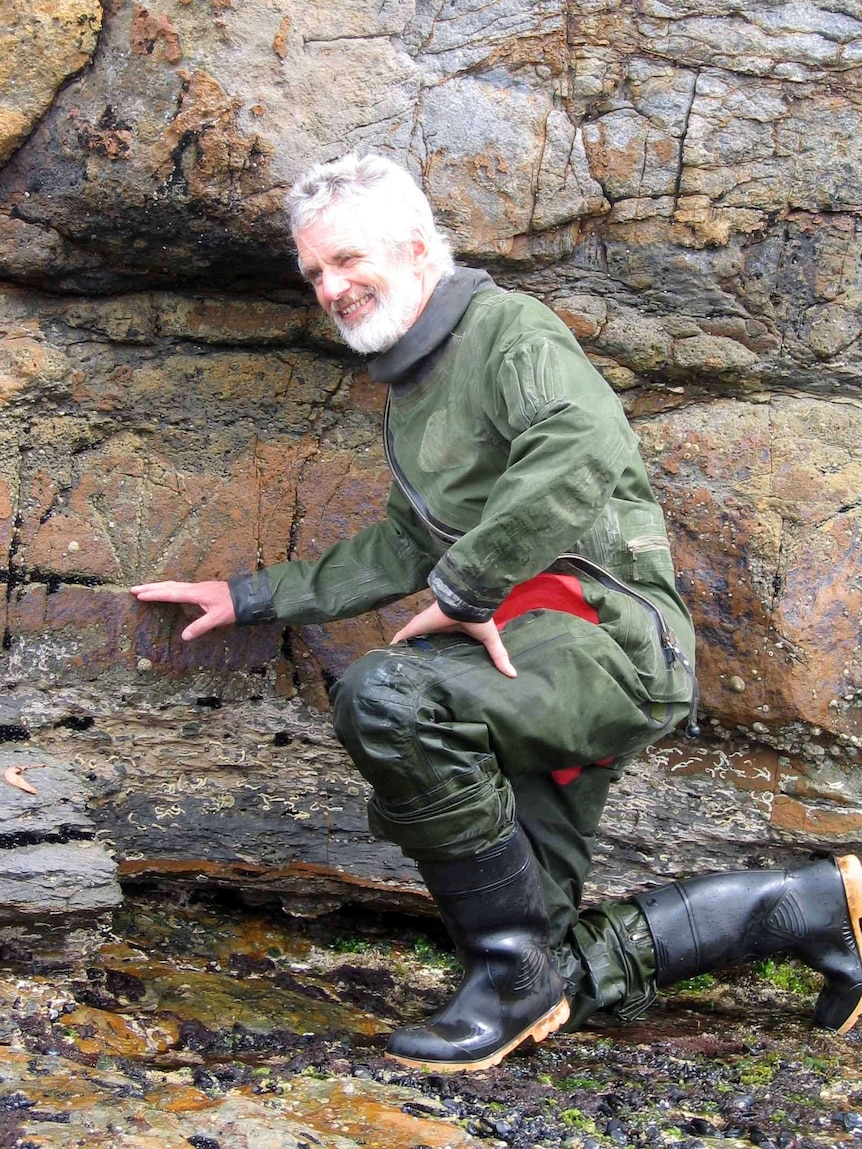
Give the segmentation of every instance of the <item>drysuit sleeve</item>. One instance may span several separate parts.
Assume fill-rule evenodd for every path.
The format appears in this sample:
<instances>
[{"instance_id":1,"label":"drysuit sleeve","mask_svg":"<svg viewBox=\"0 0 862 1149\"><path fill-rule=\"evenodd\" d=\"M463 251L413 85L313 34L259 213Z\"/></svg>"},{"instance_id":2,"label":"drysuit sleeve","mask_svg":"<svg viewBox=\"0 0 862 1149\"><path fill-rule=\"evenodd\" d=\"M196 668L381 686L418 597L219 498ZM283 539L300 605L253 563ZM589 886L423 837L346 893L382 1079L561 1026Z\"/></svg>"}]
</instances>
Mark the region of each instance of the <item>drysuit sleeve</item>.
<instances>
[{"instance_id":1,"label":"drysuit sleeve","mask_svg":"<svg viewBox=\"0 0 862 1149\"><path fill-rule=\"evenodd\" d=\"M491 488L479 522L454 543L434 566L428 582L443 612L460 621L486 622L512 587L547 569L562 552L572 549L606 511L621 475L637 450L637 441L613 392L575 344L548 332L523 339L505 355L485 400L486 415L509 446L507 464Z\"/></svg>"},{"instance_id":2,"label":"drysuit sleeve","mask_svg":"<svg viewBox=\"0 0 862 1149\"><path fill-rule=\"evenodd\" d=\"M328 548L317 560L298 560L288 561L230 579L229 584L238 626L280 620L290 624L314 624L354 616L398 600L427 586L428 575L440 553L399 490L392 486L385 518Z\"/></svg>"}]
</instances>

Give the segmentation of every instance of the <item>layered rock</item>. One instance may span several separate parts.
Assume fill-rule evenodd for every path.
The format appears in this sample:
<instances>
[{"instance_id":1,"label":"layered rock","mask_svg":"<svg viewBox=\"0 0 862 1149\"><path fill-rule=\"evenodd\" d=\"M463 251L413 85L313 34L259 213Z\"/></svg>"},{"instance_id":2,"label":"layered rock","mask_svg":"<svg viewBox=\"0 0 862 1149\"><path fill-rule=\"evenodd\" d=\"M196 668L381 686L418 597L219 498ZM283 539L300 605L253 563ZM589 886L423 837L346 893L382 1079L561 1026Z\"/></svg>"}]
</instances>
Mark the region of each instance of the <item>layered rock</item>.
<instances>
[{"instance_id":1,"label":"layered rock","mask_svg":"<svg viewBox=\"0 0 862 1149\"><path fill-rule=\"evenodd\" d=\"M67 763L26 747L0 749L0 960L39 969L72 964L86 958L102 940L102 934L110 922L110 911L122 901L115 862L95 837L97 829L86 811L86 795L80 778Z\"/></svg>"},{"instance_id":2,"label":"layered rock","mask_svg":"<svg viewBox=\"0 0 862 1149\"><path fill-rule=\"evenodd\" d=\"M608 889L637 876L682 871L740 848L734 824L752 852L862 841L862 803L857 784L862 693L859 476L860 268L859 207L862 19L848 6L808 5L537 3L295 3L166 0L155 8L123 0L14 5L1 37L6 81L0 106L0 529L6 571L5 681L44 746L54 745L31 699L85 689L96 717L98 697L148 706L176 695L237 705L292 697L324 736L327 683L359 652L388 638L411 604L329 627L234 631L183 645L175 611L137 606L127 586L153 577L217 578L289 557L312 556L377 513L388 485L378 440L382 395L324 325L296 278L283 210L284 191L307 164L360 146L402 159L423 185L462 259L488 266L502 283L538 294L567 322L622 398L669 516L681 582L698 624L705 737L700 746L663 749L640 774L658 795L682 777L736 788L731 813L650 863L648 840L662 831L659 809L638 790L626 798L642 820L637 829L617 808L618 840L601 878ZM133 855L139 850L108 801L101 825ZM278 767L281 786L304 768L288 753ZM294 859L318 864L316 851L296 840ZM693 828L697 801L682 798L680 817ZM249 848L255 865L269 866L264 849Z\"/></svg>"}]
</instances>

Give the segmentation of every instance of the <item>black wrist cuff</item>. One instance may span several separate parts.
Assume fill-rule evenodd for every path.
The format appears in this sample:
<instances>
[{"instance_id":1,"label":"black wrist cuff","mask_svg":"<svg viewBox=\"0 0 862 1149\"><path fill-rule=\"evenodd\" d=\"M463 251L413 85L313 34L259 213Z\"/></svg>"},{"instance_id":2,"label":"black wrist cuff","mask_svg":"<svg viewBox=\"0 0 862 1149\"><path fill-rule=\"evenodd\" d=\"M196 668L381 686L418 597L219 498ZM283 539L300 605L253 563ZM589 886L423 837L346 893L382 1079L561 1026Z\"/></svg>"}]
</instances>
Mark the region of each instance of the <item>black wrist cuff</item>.
<instances>
[{"instance_id":1,"label":"black wrist cuff","mask_svg":"<svg viewBox=\"0 0 862 1149\"><path fill-rule=\"evenodd\" d=\"M479 606L469 602L459 595L449 584L444 581L435 568L431 573L428 579L429 586L435 596L439 607L447 617L460 622L482 623L487 621L493 617L496 607Z\"/></svg>"},{"instance_id":2,"label":"black wrist cuff","mask_svg":"<svg viewBox=\"0 0 862 1149\"><path fill-rule=\"evenodd\" d=\"M232 577L228 583L236 617L236 624L241 626L271 622L277 618L272 589L268 575L264 569L250 574Z\"/></svg>"}]
</instances>

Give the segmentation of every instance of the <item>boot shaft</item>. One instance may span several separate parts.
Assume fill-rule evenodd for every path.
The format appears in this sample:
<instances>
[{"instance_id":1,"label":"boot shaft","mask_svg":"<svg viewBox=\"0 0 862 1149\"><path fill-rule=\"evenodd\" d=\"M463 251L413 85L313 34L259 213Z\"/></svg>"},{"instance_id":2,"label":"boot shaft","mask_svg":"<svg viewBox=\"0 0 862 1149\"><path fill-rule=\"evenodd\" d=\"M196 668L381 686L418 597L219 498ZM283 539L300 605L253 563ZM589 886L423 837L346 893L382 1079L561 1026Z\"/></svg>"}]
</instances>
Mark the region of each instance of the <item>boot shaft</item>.
<instances>
[{"instance_id":1,"label":"boot shaft","mask_svg":"<svg viewBox=\"0 0 862 1149\"><path fill-rule=\"evenodd\" d=\"M520 827L503 842L473 857L442 862L420 862L418 868L437 906L448 932L459 951L471 951L477 944L486 949L491 938L498 938L502 953L512 947L505 940L511 936L528 936L535 945L548 946L550 927L539 870L530 844Z\"/></svg>"},{"instance_id":2,"label":"boot shaft","mask_svg":"<svg viewBox=\"0 0 862 1149\"><path fill-rule=\"evenodd\" d=\"M796 958L824 976L824 984L815 1007L814 1024L843 1033L848 1031L862 1013L862 866L854 855L836 859L831 857L791 870L740 871L697 877L642 894L634 899L646 918L656 950L656 985L666 986L689 977L744 962L782 954Z\"/></svg>"}]
</instances>

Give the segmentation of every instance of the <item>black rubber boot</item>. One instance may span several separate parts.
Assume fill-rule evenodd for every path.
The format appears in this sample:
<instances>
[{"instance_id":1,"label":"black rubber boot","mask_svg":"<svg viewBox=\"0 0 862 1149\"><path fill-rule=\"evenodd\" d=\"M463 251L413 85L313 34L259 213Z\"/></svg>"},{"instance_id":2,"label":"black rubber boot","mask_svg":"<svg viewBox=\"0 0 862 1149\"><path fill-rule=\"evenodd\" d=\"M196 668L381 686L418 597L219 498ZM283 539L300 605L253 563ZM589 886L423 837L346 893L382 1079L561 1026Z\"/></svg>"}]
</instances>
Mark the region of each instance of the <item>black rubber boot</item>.
<instances>
[{"instance_id":1,"label":"black rubber boot","mask_svg":"<svg viewBox=\"0 0 862 1149\"><path fill-rule=\"evenodd\" d=\"M656 948L656 985L665 986L686 978L739 963L781 954L795 957L826 977L815 1007L814 1023L843 1034L852 1028L862 1011L862 865L853 854L839 858L828 858L791 870L743 871L700 876L634 897L646 919Z\"/></svg>"},{"instance_id":2,"label":"black rubber boot","mask_svg":"<svg viewBox=\"0 0 862 1149\"><path fill-rule=\"evenodd\" d=\"M387 1052L404 1064L446 1072L484 1069L497 1064L528 1037L539 1042L565 1022L570 1012L561 979L551 963L548 945L549 923L537 863L524 833L519 829L502 844L473 857L446 862L420 863L419 869L439 909L466 971L454 997L424 1024L395 1030L388 1041Z\"/></svg>"}]
</instances>

